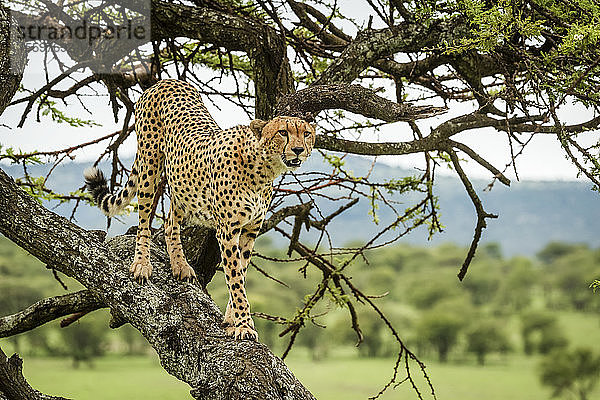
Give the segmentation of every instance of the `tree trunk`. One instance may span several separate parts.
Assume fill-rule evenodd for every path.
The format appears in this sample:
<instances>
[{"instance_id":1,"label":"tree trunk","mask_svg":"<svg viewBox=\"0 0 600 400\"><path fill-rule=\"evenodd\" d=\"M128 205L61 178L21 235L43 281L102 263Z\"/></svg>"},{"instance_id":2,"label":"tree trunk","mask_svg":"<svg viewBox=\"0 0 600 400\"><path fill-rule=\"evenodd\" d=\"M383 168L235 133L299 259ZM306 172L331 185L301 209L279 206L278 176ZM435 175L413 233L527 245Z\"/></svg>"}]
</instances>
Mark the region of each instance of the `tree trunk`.
<instances>
[{"instance_id":1,"label":"tree trunk","mask_svg":"<svg viewBox=\"0 0 600 400\"><path fill-rule=\"evenodd\" d=\"M26 62L26 52L24 42L17 40L18 35L15 32L16 23L13 23L9 9L0 4L0 115L10 102L19 87Z\"/></svg>"},{"instance_id":2,"label":"tree trunk","mask_svg":"<svg viewBox=\"0 0 600 400\"><path fill-rule=\"evenodd\" d=\"M441 363L446 363L448 359L448 348L445 346L438 346L438 350L439 360Z\"/></svg>"},{"instance_id":3,"label":"tree trunk","mask_svg":"<svg viewBox=\"0 0 600 400\"><path fill-rule=\"evenodd\" d=\"M485 362L485 352L478 352L477 355L478 363L480 366L484 366Z\"/></svg>"}]
</instances>

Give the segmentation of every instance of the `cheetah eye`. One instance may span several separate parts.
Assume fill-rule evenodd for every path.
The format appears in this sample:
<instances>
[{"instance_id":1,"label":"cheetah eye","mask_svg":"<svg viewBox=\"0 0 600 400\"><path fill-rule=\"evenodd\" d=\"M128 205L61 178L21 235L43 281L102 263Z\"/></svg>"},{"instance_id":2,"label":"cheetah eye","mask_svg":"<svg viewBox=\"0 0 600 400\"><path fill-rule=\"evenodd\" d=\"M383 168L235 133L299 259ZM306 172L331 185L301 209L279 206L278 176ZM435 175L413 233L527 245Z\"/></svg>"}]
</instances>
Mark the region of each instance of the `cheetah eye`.
<instances>
[{"instance_id":1,"label":"cheetah eye","mask_svg":"<svg viewBox=\"0 0 600 400\"><path fill-rule=\"evenodd\" d=\"M278 131L277 131L281 136L286 137L288 136L288 132L285 130L280 130Z\"/></svg>"},{"instance_id":2,"label":"cheetah eye","mask_svg":"<svg viewBox=\"0 0 600 400\"><path fill-rule=\"evenodd\" d=\"M305 131L304 134L305 137L307 137L311 135L312 133L309 131Z\"/></svg>"}]
</instances>

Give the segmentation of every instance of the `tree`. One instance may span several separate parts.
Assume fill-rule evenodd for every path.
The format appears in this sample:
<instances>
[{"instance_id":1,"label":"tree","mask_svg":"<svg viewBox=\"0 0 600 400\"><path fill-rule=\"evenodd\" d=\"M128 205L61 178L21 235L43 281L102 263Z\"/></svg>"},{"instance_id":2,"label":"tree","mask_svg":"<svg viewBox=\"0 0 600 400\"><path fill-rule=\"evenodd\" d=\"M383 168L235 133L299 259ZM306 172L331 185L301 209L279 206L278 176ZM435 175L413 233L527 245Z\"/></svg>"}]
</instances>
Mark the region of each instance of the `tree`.
<instances>
[{"instance_id":1,"label":"tree","mask_svg":"<svg viewBox=\"0 0 600 400\"><path fill-rule=\"evenodd\" d=\"M25 286L19 286L9 285L3 282L0 286L0 293L2 293L2 297L0 297L0 315L8 315L16 312L26 307L40 298L42 295L38 290ZM17 336L11 336L10 338L17 351L20 351L20 341L21 337Z\"/></svg>"},{"instance_id":2,"label":"tree","mask_svg":"<svg viewBox=\"0 0 600 400\"><path fill-rule=\"evenodd\" d=\"M289 255L295 254L321 275L320 281L289 316L263 316L282 325L289 340L286 355L317 304L328 298L345 308L358 341L363 337L355 303L364 303L376 314L399 345L398 362L416 360L382 310L349 279L348 270L369 249L386 245L422 226L432 235L442 229L434 184L437 169L447 165L456 172L474 208L474 234L457 275L463 280L488 221L498 216L487 211L463 168L465 157L490 171L490 189L498 182L509 186L508 172L536 134L553 135L582 174L598 187L598 148L581 144L600 125L600 118L591 116L599 103L598 77L600 60L595 21L599 12L592 1L548 2L462 0L448 1L369 1L364 20L349 18L351 5L333 1L298 2L294 0L195 0L188 2L149 0L117 5L109 1L93 8L85 3L35 1L12 11L20 26L60 31L86 21L93 32L114 32L105 25L120 26L129 18L150 33L137 40L116 40L108 34L82 41L35 37L36 29L20 31L26 44L43 42L45 83L26 82L13 104L20 114L19 128L30 122L33 115L79 127L94 125L94 115L85 111L92 97L105 95L120 129L64 149L24 152L4 147L0 158L24 164L18 187L1 173L0 232L56 270L65 272L85 285L88 291L46 300L18 316L33 315L40 324L63 314L106 306L115 314L113 326L129 323L142 333L157 351L166 370L192 385L195 398L207 397L207 387L214 388L213 398L240 379L233 369L191 363L184 370L180 358L198 361L199 348L215 356L212 360L230 359L235 348L234 366L247 365L248 358L276 374L253 387L234 386L233 392L269 399L296 382L284 365L262 346L226 341L217 343L200 332L217 332L218 311L200 289L181 286L157 276L161 289L133 286L123 268L130 236L119 237L106 246L99 234L86 232L48 212L23 194L22 189L39 199L74 202L74 210L90 197L75 188L67 193L28 173L27 163L42 161L57 163L77 155L78 150L101 142L105 147L97 159L111 161L110 186L118 188L127 172L119 157L119 149L132 131L133 107L141 92L159 79L171 76L192 82L211 99L231 102L248 115L261 118L285 114L315 120L321 132L315 146L323 151L330 170L306 172L282 178L262 233L273 231L289 240ZM371 216L382 228L361 247L338 249L328 244L330 222L356 205L360 198L371 206ZM374 180L370 172L352 173L345 158L337 153L370 156L422 154L422 171L413 176ZM489 128L508 138L508 166L495 167L460 138L476 135L479 128ZM188 253L202 271L204 285L212 279L218 261L216 243L210 231L190 230ZM373 134L384 126L396 122L413 136L408 141L373 142ZM17 318L3 333L32 328L31 320ZM565 123L573 103L582 110L580 120ZM443 114L449 107L459 115L420 123L416 121ZM18 84L2 86L2 99L11 99ZM118 283L99 275L100 270L122 278ZM144 297L161 308L131 302ZM293 385L299 396L310 397L300 384ZM191 304L184 314L171 303ZM397 196L404 196L411 204L398 206ZM228 85L216 86L217 77L228 79ZM318 239L303 234L302 226L311 230ZM156 220L164 214L157 199ZM379 222L384 208L391 217ZM8 43L6 23L1 37ZM24 210L16 210L13 204L25 204Z\"/></svg>"},{"instance_id":3,"label":"tree","mask_svg":"<svg viewBox=\"0 0 600 400\"><path fill-rule=\"evenodd\" d=\"M539 272L533 268L531 261L525 258L520 257L516 257L510 260L510 271L502 281L497 293L497 301L500 305L512 308L517 311L525 309L530 305L532 298L531 288L539 279Z\"/></svg>"},{"instance_id":4,"label":"tree","mask_svg":"<svg viewBox=\"0 0 600 400\"><path fill-rule=\"evenodd\" d=\"M481 249L484 255L492 259L501 260L503 256L502 255L502 249L500 244L499 243L491 242L493 243L488 243Z\"/></svg>"},{"instance_id":5,"label":"tree","mask_svg":"<svg viewBox=\"0 0 600 400\"><path fill-rule=\"evenodd\" d=\"M557 259L551 264L547 266L547 269L552 272L552 279L551 283L557 296L557 303L564 308L571 308L581 311L592 311L598 309L598 296L594 295L593 291L588 289L590 283L597 274L597 257L590 249L580 248Z\"/></svg>"},{"instance_id":6,"label":"tree","mask_svg":"<svg viewBox=\"0 0 600 400\"><path fill-rule=\"evenodd\" d=\"M547 354L554 350L554 349L563 348L568 346L568 341L565 337L563 332L556 326L551 326L541 331L541 336L538 345L538 349L541 354Z\"/></svg>"},{"instance_id":7,"label":"tree","mask_svg":"<svg viewBox=\"0 0 600 400\"><path fill-rule=\"evenodd\" d=\"M537 253L537 257L545 264L551 264L560 258L572 253L583 248L584 249L588 246L582 245L577 245L568 243L558 242L552 242L547 244L544 248Z\"/></svg>"},{"instance_id":8,"label":"tree","mask_svg":"<svg viewBox=\"0 0 600 400\"><path fill-rule=\"evenodd\" d=\"M451 299L455 297L461 296L461 292L455 282L449 281L429 281L425 282L421 282L411 287L408 293L408 300L418 308L421 309L430 309L440 302L446 299Z\"/></svg>"},{"instance_id":9,"label":"tree","mask_svg":"<svg viewBox=\"0 0 600 400\"><path fill-rule=\"evenodd\" d=\"M540 379L543 384L553 389L553 397L569 394L574 395L581 400L587 400L597 384L600 377L600 355L594 353L591 349L581 348L572 351L562 350L555 351L542 360L540 364Z\"/></svg>"},{"instance_id":10,"label":"tree","mask_svg":"<svg viewBox=\"0 0 600 400\"><path fill-rule=\"evenodd\" d=\"M547 354L556 348L567 346L567 341L557 323L556 317L548 313L536 311L531 311L521 315L521 327L525 353L530 355L537 351L543 354Z\"/></svg>"},{"instance_id":11,"label":"tree","mask_svg":"<svg viewBox=\"0 0 600 400\"><path fill-rule=\"evenodd\" d=\"M470 293L473 304L478 306L491 303L497 294L501 279L500 272L496 261L489 260L486 262L475 262L475 265L483 267L480 273L471 276L463 282L464 288Z\"/></svg>"},{"instance_id":12,"label":"tree","mask_svg":"<svg viewBox=\"0 0 600 400\"><path fill-rule=\"evenodd\" d=\"M502 330L502 325L497 321L485 319L475 322L466 333L467 347L467 351L474 353L477 357L477 360L480 365L485 365L485 358L489 353L496 352L502 352L508 350L510 346L506 333Z\"/></svg>"},{"instance_id":13,"label":"tree","mask_svg":"<svg viewBox=\"0 0 600 400\"><path fill-rule=\"evenodd\" d=\"M425 314L417 326L417 335L434 348L438 355L440 362L447 362L449 353L457 342L459 334L464 324L464 320L460 315L441 311L430 311Z\"/></svg>"},{"instance_id":14,"label":"tree","mask_svg":"<svg viewBox=\"0 0 600 400\"><path fill-rule=\"evenodd\" d=\"M383 335L383 325L381 320L371 313L366 313L361 316L361 330L365 336L358 348L359 355L362 357L374 357L388 355L386 352L386 344Z\"/></svg>"},{"instance_id":15,"label":"tree","mask_svg":"<svg viewBox=\"0 0 600 400\"><path fill-rule=\"evenodd\" d=\"M104 353L105 335L106 331L98 328L97 324L85 319L61 330L62 335L65 346L65 353L72 358L74 368L78 368L81 362L85 362L92 367L93 363L93 358L100 356Z\"/></svg>"},{"instance_id":16,"label":"tree","mask_svg":"<svg viewBox=\"0 0 600 400\"><path fill-rule=\"evenodd\" d=\"M330 343L328 342L325 330L325 326L312 323L306 327L304 332L298 339L298 344L307 348L313 361L317 362L327 357L329 350Z\"/></svg>"}]
</instances>

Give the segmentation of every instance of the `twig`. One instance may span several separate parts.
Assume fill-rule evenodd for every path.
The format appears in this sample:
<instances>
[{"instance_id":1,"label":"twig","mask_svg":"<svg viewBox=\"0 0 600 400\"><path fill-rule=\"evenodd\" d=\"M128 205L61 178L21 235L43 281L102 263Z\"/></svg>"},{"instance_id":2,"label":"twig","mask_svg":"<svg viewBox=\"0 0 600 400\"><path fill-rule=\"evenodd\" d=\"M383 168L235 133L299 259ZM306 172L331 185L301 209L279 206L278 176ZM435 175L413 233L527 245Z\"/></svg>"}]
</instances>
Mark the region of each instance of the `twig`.
<instances>
[{"instance_id":1,"label":"twig","mask_svg":"<svg viewBox=\"0 0 600 400\"><path fill-rule=\"evenodd\" d=\"M506 186L510 186L510 180L500 171L480 156L473 150L466 145L465 144L448 139L448 143L452 146L462 151L482 166L492 172L493 176Z\"/></svg>"},{"instance_id":2,"label":"twig","mask_svg":"<svg viewBox=\"0 0 600 400\"><path fill-rule=\"evenodd\" d=\"M477 216L477 221L474 233L474 236L465 259L457 276L462 281L466 274L476 251L483 229L487 226L486 222L486 218L497 218L497 215L488 213L484 210L483 206L472 185L461 166L455 151L450 146L445 150L449 155L454 167L470 198L475 208Z\"/></svg>"},{"instance_id":3,"label":"twig","mask_svg":"<svg viewBox=\"0 0 600 400\"><path fill-rule=\"evenodd\" d=\"M69 326L90 312L88 311L81 311L83 312L78 312L70 315L62 320L61 319L60 325L61 329Z\"/></svg>"},{"instance_id":4,"label":"twig","mask_svg":"<svg viewBox=\"0 0 600 400\"><path fill-rule=\"evenodd\" d=\"M253 261L250 261L250 265L252 266L258 271L266 277L272 280L289 289L290 287L289 285L282 281L274 277L261 268L256 265Z\"/></svg>"}]
</instances>

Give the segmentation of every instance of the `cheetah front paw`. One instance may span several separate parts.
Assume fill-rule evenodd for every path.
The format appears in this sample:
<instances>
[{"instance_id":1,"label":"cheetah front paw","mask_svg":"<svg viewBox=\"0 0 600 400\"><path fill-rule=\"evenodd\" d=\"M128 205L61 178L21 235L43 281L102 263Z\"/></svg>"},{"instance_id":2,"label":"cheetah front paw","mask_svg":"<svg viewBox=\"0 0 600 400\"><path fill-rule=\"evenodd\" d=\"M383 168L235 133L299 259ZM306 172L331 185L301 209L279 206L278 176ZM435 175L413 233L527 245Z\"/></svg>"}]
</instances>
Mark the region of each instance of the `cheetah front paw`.
<instances>
[{"instance_id":1,"label":"cheetah front paw","mask_svg":"<svg viewBox=\"0 0 600 400\"><path fill-rule=\"evenodd\" d=\"M130 272L133 273L134 279L140 283L144 283L148 280L152 273L152 266L148 260L138 259L132 263L130 268Z\"/></svg>"},{"instance_id":2,"label":"cheetah front paw","mask_svg":"<svg viewBox=\"0 0 600 400\"><path fill-rule=\"evenodd\" d=\"M249 340L258 341L258 334L255 329L246 324L239 326L226 326L226 332L228 336L231 336L238 340Z\"/></svg>"},{"instance_id":3,"label":"cheetah front paw","mask_svg":"<svg viewBox=\"0 0 600 400\"><path fill-rule=\"evenodd\" d=\"M188 264L186 260L178 258L176 261L171 261L172 272L174 277L180 280L192 283L196 281L196 276L195 272L192 267Z\"/></svg>"}]
</instances>

